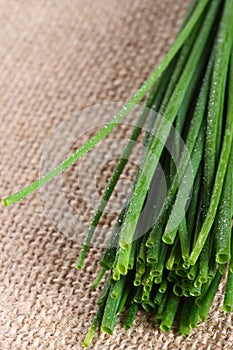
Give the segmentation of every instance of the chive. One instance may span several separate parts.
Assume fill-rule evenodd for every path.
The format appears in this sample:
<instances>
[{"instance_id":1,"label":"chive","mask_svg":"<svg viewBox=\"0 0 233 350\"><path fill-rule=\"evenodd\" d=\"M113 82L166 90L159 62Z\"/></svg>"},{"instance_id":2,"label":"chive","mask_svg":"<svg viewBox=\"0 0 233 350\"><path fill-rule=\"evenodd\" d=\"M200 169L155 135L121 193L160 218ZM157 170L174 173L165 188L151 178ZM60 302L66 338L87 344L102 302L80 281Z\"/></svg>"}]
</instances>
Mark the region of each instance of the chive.
<instances>
[{"instance_id":1,"label":"chive","mask_svg":"<svg viewBox=\"0 0 233 350\"><path fill-rule=\"evenodd\" d=\"M136 303L132 303L129 308L127 314L124 324L125 329L127 329L131 328L136 315L138 310L138 304Z\"/></svg>"},{"instance_id":2,"label":"chive","mask_svg":"<svg viewBox=\"0 0 233 350\"><path fill-rule=\"evenodd\" d=\"M165 231L162 237L163 241L168 244L173 244L178 227L176 222L181 223L185 215L185 209L193 184L194 183L187 178L190 173L189 168L185 173L183 177L182 181L177 194L176 200L166 226ZM203 151L204 145L204 131L201 127L199 134L196 144L191 157L191 162L190 167L192 168L194 179L199 167ZM183 255L185 260L188 259L188 255L190 243L190 238L186 230L186 236L182 234L182 230L180 230L181 236L182 241L180 241L181 246Z\"/></svg>"},{"instance_id":3,"label":"chive","mask_svg":"<svg viewBox=\"0 0 233 350\"><path fill-rule=\"evenodd\" d=\"M96 289L100 283L106 271L106 269L102 268L101 269L98 274L93 283L92 286L93 289Z\"/></svg>"},{"instance_id":4,"label":"chive","mask_svg":"<svg viewBox=\"0 0 233 350\"><path fill-rule=\"evenodd\" d=\"M103 255L100 261L99 265L107 270L113 269L112 268L114 264L117 251L117 247L118 243L120 228L125 212L126 208L125 206L119 215L119 216L116 223L106 249L105 250ZM85 255L80 255L79 260L77 264L77 268L78 268L82 265L83 259ZM82 250L84 246L85 245L83 245Z\"/></svg>"},{"instance_id":5,"label":"chive","mask_svg":"<svg viewBox=\"0 0 233 350\"><path fill-rule=\"evenodd\" d=\"M207 292L205 297L202 301L201 306L199 312L199 320L203 322L204 321L206 320L210 307L212 303L217 290L219 284L222 276L221 275L219 272L217 272Z\"/></svg>"},{"instance_id":6,"label":"chive","mask_svg":"<svg viewBox=\"0 0 233 350\"><path fill-rule=\"evenodd\" d=\"M146 252L145 248L146 250L145 244L146 236L144 235L140 244L139 250L137 256L137 262L140 264L145 264L146 258Z\"/></svg>"},{"instance_id":7,"label":"chive","mask_svg":"<svg viewBox=\"0 0 233 350\"><path fill-rule=\"evenodd\" d=\"M158 308L154 319L156 323L160 323L161 319L162 321L163 315L163 314L165 310L167 304L168 296L169 296L168 292L166 292L162 294L162 297L160 303L158 304ZM155 304L157 303L154 300Z\"/></svg>"},{"instance_id":8,"label":"chive","mask_svg":"<svg viewBox=\"0 0 233 350\"><path fill-rule=\"evenodd\" d=\"M145 311L150 314L154 314L155 312L156 307L154 303L153 305L153 302L149 300L147 301L142 303L142 306Z\"/></svg>"},{"instance_id":9,"label":"chive","mask_svg":"<svg viewBox=\"0 0 233 350\"><path fill-rule=\"evenodd\" d=\"M164 244L163 243L161 249L160 254L159 261L153 265L152 272L151 270L152 275L158 277L162 277L164 266L165 261L167 252L167 246Z\"/></svg>"},{"instance_id":10,"label":"chive","mask_svg":"<svg viewBox=\"0 0 233 350\"><path fill-rule=\"evenodd\" d=\"M110 288L111 288L112 283L110 277L105 284L100 296L97 302L97 303L99 306L104 305L108 296Z\"/></svg>"},{"instance_id":11,"label":"chive","mask_svg":"<svg viewBox=\"0 0 233 350\"><path fill-rule=\"evenodd\" d=\"M231 250L231 236L232 220L231 218L233 207L232 184L233 180L233 151L231 153L228 164L224 181L223 188L219 205L218 210L215 221L215 231L214 229L215 234L216 252L216 262L220 264L224 264L230 262Z\"/></svg>"},{"instance_id":12,"label":"chive","mask_svg":"<svg viewBox=\"0 0 233 350\"><path fill-rule=\"evenodd\" d=\"M168 281L165 279L164 278L160 286L159 287L159 292L161 293L165 293L167 289L168 285Z\"/></svg>"},{"instance_id":13,"label":"chive","mask_svg":"<svg viewBox=\"0 0 233 350\"><path fill-rule=\"evenodd\" d=\"M159 305L160 305L163 298L163 294L165 293L163 293L159 290L157 290L157 291L154 298L154 304Z\"/></svg>"},{"instance_id":14,"label":"chive","mask_svg":"<svg viewBox=\"0 0 233 350\"><path fill-rule=\"evenodd\" d=\"M231 242L231 257L229 265L229 270L230 268L231 273L233 273L233 225L232 227ZM233 213L232 211L232 215L233 217Z\"/></svg>"},{"instance_id":15,"label":"chive","mask_svg":"<svg viewBox=\"0 0 233 350\"><path fill-rule=\"evenodd\" d=\"M119 279L121 280L116 281L112 288L111 295L110 293L111 297L111 298L115 299L119 299L122 293L122 291L124 288L126 281L126 276L123 276Z\"/></svg>"},{"instance_id":16,"label":"chive","mask_svg":"<svg viewBox=\"0 0 233 350\"><path fill-rule=\"evenodd\" d=\"M193 301L191 306L190 309L189 317L188 322L191 328L195 328L197 325L198 321L198 317L200 309L200 307Z\"/></svg>"},{"instance_id":17,"label":"chive","mask_svg":"<svg viewBox=\"0 0 233 350\"><path fill-rule=\"evenodd\" d=\"M134 267L135 261L135 257L137 245L137 241L135 239L132 243L132 245L130 255L128 267L129 270L132 270Z\"/></svg>"},{"instance_id":18,"label":"chive","mask_svg":"<svg viewBox=\"0 0 233 350\"><path fill-rule=\"evenodd\" d=\"M212 248L211 257L210 256L209 267L209 271L208 276L210 277L214 277L214 276L216 272L216 268L215 253L215 249L213 244Z\"/></svg>"},{"instance_id":19,"label":"chive","mask_svg":"<svg viewBox=\"0 0 233 350\"><path fill-rule=\"evenodd\" d=\"M196 277L198 272L199 266L197 262L196 264L191 266L188 272L187 276L192 282Z\"/></svg>"},{"instance_id":20,"label":"chive","mask_svg":"<svg viewBox=\"0 0 233 350\"><path fill-rule=\"evenodd\" d=\"M209 199L209 194L213 186L216 163L219 157L220 143L219 136L221 129L219 121L222 118L224 101L224 95L226 84L229 60L232 46L232 39L230 39L230 33L232 29L232 13L233 9L231 0L226 0L224 10L216 40L215 62L214 64L208 109L206 137L205 158L204 171L205 175L204 180L204 185L205 198Z\"/></svg>"},{"instance_id":21,"label":"chive","mask_svg":"<svg viewBox=\"0 0 233 350\"><path fill-rule=\"evenodd\" d=\"M146 260L149 265L152 265L158 262L159 257L160 247L161 242L159 238L160 235L158 235L158 238L157 236L159 242L157 245L156 242L152 248L148 248L147 253Z\"/></svg>"},{"instance_id":22,"label":"chive","mask_svg":"<svg viewBox=\"0 0 233 350\"><path fill-rule=\"evenodd\" d=\"M122 311L125 305L128 298L129 294L131 290L130 286L127 284L126 284L123 294L121 298L117 312L117 314L120 314Z\"/></svg>"},{"instance_id":23,"label":"chive","mask_svg":"<svg viewBox=\"0 0 233 350\"><path fill-rule=\"evenodd\" d=\"M226 273L226 264L218 264L218 270L221 275L225 275Z\"/></svg>"},{"instance_id":24,"label":"chive","mask_svg":"<svg viewBox=\"0 0 233 350\"><path fill-rule=\"evenodd\" d=\"M184 268L182 262L182 260L181 255L177 266L175 269L175 274L176 272L177 276L183 277L185 278L186 277L188 272L187 269Z\"/></svg>"},{"instance_id":25,"label":"chive","mask_svg":"<svg viewBox=\"0 0 233 350\"><path fill-rule=\"evenodd\" d=\"M226 312L231 312L233 309L233 273L232 273L229 268L228 273L228 274L226 286L225 295L222 309Z\"/></svg>"},{"instance_id":26,"label":"chive","mask_svg":"<svg viewBox=\"0 0 233 350\"><path fill-rule=\"evenodd\" d=\"M192 306L193 302L192 298L185 298L185 300L182 309L180 321L179 326L179 334L184 335L182 336L187 336L190 334L191 326L188 321L189 319L190 314L190 310Z\"/></svg>"},{"instance_id":27,"label":"chive","mask_svg":"<svg viewBox=\"0 0 233 350\"><path fill-rule=\"evenodd\" d=\"M96 332L101 322L103 316L104 310L104 306L100 306L92 322L91 326L88 331L83 342L83 346L88 348L89 347Z\"/></svg>"},{"instance_id":28,"label":"chive","mask_svg":"<svg viewBox=\"0 0 233 350\"><path fill-rule=\"evenodd\" d=\"M116 260L116 264L114 268L114 271L118 272L119 274L126 275L128 271L129 260L130 260L131 247L130 245L129 249L119 249L117 253Z\"/></svg>"},{"instance_id":29,"label":"chive","mask_svg":"<svg viewBox=\"0 0 233 350\"><path fill-rule=\"evenodd\" d=\"M147 302L149 301L150 297L150 291L146 289L148 287L146 286L143 287L142 299L142 303Z\"/></svg>"},{"instance_id":30,"label":"chive","mask_svg":"<svg viewBox=\"0 0 233 350\"><path fill-rule=\"evenodd\" d=\"M116 281L120 280L121 275L119 271L116 269L114 269L112 275L113 280Z\"/></svg>"},{"instance_id":31,"label":"chive","mask_svg":"<svg viewBox=\"0 0 233 350\"><path fill-rule=\"evenodd\" d=\"M171 328L180 302L180 298L175 295L176 294L171 293L169 296L167 304L161 321L160 328L163 332L169 332Z\"/></svg>"},{"instance_id":32,"label":"chive","mask_svg":"<svg viewBox=\"0 0 233 350\"><path fill-rule=\"evenodd\" d=\"M195 287L193 283L192 284L191 280L189 280L190 284L189 282L189 289L190 295L196 297L201 295L201 288L202 290L201 286L197 287Z\"/></svg>"},{"instance_id":33,"label":"chive","mask_svg":"<svg viewBox=\"0 0 233 350\"><path fill-rule=\"evenodd\" d=\"M184 218L179 226L178 230L180 241L182 255L183 261L188 260L190 247L190 240L191 238L189 233L187 229L187 226L185 218Z\"/></svg>"},{"instance_id":34,"label":"chive","mask_svg":"<svg viewBox=\"0 0 233 350\"><path fill-rule=\"evenodd\" d=\"M173 287L173 291L174 295L176 295L178 297L182 297L184 293L184 291L181 285L177 283L175 283Z\"/></svg>"},{"instance_id":35,"label":"chive","mask_svg":"<svg viewBox=\"0 0 233 350\"><path fill-rule=\"evenodd\" d=\"M219 202L221 195L223 184L231 148L232 139L233 133L233 120L232 116L233 112L233 104L231 96L233 95L233 55L231 55L230 70L229 74L228 101L226 122L221 152L214 183L213 190L208 211L200 232L196 243L190 256L190 264L193 265L196 261L204 245L208 235L212 227ZM224 13L225 15L225 24L228 30L227 24L230 28L231 24L231 14L233 10L233 1L226 0L226 4ZM225 41L228 43L228 40Z\"/></svg>"},{"instance_id":36,"label":"chive","mask_svg":"<svg viewBox=\"0 0 233 350\"><path fill-rule=\"evenodd\" d=\"M177 237L174 244L173 245L169 256L166 262L166 268L169 270L174 270L175 268L176 263L177 259L179 256L180 251L179 242L179 238Z\"/></svg>"},{"instance_id":37,"label":"chive","mask_svg":"<svg viewBox=\"0 0 233 350\"><path fill-rule=\"evenodd\" d=\"M194 183L191 200L188 208L187 215L187 229L189 233L192 233L194 228L194 223L197 215L196 215L198 203L199 196L201 184L202 174L202 166L200 163L200 166L197 172L197 175L194 181Z\"/></svg>"},{"instance_id":38,"label":"chive","mask_svg":"<svg viewBox=\"0 0 233 350\"><path fill-rule=\"evenodd\" d=\"M215 274L213 277L209 277L208 282L203 285L202 286L202 291L200 296L195 299L195 301L196 305L200 307L207 293L212 282L214 277L215 277L216 273Z\"/></svg>"},{"instance_id":39,"label":"chive","mask_svg":"<svg viewBox=\"0 0 233 350\"><path fill-rule=\"evenodd\" d=\"M142 294L143 290L142 286L139 286L136 290L136 292L133 298L133 301L136 303L141 303L142 301Z\"/></svg>"},{"instance_id":40,"label":"chive","mask_svg":"<svg viewBox=\"0 0 233 350\"><path fill-rule=\"evenodd\" d=\"M111 335L112 334L116 323L117 317L117 313L120 302L121 297L123 293L123 283L119 283L120 287L118 291L118 295L121 295L117 298L113 298L112 295L115 286L113 284L112 286L107 299L101 324L101 331ZM121 281L122 280L118 281L121 282Z\"/></svg>"},{"instance_id":41,"label":"chive","mask_svg":"<svg viewBox=\"0 0 233 350\"><path fill-rule=\"evenodd\" d=\"M167 280L170 282L175 283L177 279L177 276L174 271L169 271L168 275L167 276Z\"/></svg>"},{"instance_id":42,"label":"chive","mask_svg":"<svg viewBox=\"0 0 233 350\"><path fill-rule=\"evenodd\" d=\"M89 347L96 332L98 327L100 326L104 312L106 300L107 300L110 288L110 280L108 280L104 287L100 297L99 298L98 303L99 307L95 316L92 322L91 326L88 331L83 342L83 346L85 347Z\"/></svg>"},{"instance_id":43,"label":"chive","mask_svg":"<svg viewBox=\"0 0 233 350\"><path fill-rule=\"evenodd\" d=\"M136 273L135 278L133 283L135 287L137 287L141 285L142 283L142 275L141 274L137 274Z\"/></svg>"}]
</instances>

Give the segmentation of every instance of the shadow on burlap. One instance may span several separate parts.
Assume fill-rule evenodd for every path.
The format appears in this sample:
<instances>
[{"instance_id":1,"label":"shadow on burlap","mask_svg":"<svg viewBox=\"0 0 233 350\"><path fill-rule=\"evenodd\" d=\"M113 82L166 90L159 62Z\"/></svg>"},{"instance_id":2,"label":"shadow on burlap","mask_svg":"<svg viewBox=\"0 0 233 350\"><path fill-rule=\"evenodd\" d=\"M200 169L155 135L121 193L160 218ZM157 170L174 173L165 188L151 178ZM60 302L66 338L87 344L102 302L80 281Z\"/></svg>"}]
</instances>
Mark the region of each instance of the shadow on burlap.
<instances>
[{"instance_id":1,"label":"shadow on burlap","mask_svg":"<svg viewBox=\"0 0 233 350\"><path fill-rule=\"evenodd\" d=\"M3 197L34 180L39 174L39 167L44 147L60 123L86 107L113 101L126 101L148 76L169 48L180 25L188 4L180 0L175 2L171 0L86 1L74 0L44 1L0 0L0 29L0 101L1 129L0 148L1 169L0 196ZM9 208L1 208L0 273L0 349L17 349L81 349L81 345L96 309L95 305L100 289L92 291L91 284L97 273L101 250L96 247L91 248L81 272L74 268L81 244L63 235L47 217L39 192ZM94 340L93 349L139 349L143 350L162 349L231 349L233 340L232 314L226 315L221 310L224 284L221 285L206 323L198 326L187 339L172 332L164 335L142 310L137 317L132 328L126 332L118 322L113 336L102 335ZM77 227L77 232L87 225L93 211L82 202L74 171L70 169L63 176L64 191L70 204L79 209L79 219L83 226ZM103 189L113 165L105 165L98 177L97 192ZM105 215L100 224L111 226L111 217ZM124 139L127 135L127 127L117 131ZM130 165L125 171L132 177ZM96 170L90 161L90 172ZM85 119L80 121L85 125Z\"/></svg>"}]
</instances>

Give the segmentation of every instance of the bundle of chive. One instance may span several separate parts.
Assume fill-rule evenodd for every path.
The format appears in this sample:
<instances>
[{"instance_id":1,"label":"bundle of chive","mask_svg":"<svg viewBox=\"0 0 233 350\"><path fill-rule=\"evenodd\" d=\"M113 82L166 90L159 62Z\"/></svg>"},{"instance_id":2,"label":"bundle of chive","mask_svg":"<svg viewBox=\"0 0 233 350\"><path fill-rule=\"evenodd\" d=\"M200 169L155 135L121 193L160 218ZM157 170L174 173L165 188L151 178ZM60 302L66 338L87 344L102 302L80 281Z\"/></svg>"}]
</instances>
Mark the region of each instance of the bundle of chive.
<instances>
[{"instance_id":1,"label":"bundle of chive","mask_svg":"<svg viewBox=\"0 0 233 350\"><path fill-rule=\"evenodd\" d=\"M152 132L146 132L141 163L125 206L120 213L109 243L100 262L101 270L93 284L94 288L98 286L106 271L110 272L98 301L99 308L84 341L84 346L89 346L98 327L105 333L112 334L119 313L126 307L125 327L129 328L132 324L139 307L152 314L162 331L168 332L172 327L175 317L179 313L179 333L187 336L192 328L196 327L198 320L205 321L222 276L227 273L227 280L223 305L223 311L230 312L233 308L233 244L232 225L233 203L233 24L233 0L193 0L182 26L170 50L156 70L114 118L99 131L85 144L56 168L20 191L4 199L2 204L10 205L31 193L63 171L92 148L115 128L145 95L150 88L149 96L145 104L146 108L142 113L118 162L92 220L81 251L77 267L81 268L92 237L106 205L125 166L133 147L132 140L136 141L145 123ZM159 215L153 218L150 229L140 235L141 223L151 217L151 206L145 206L148 192L152 188L159 162L163 165L163 169L167 180L168 190ZM173 125L184 140L187 152L182 151L178 137L174 136L173 145L174 152L179 155L179 161L175 166L171 156L166 151L166 143ZM191 164L193 176L192 181L186 182ZM146 113L148 109L158 112L163 118L155 118L155 113ZM159 195L159 191L154 193L153 208Z\"/></svg>"}]
</instances>

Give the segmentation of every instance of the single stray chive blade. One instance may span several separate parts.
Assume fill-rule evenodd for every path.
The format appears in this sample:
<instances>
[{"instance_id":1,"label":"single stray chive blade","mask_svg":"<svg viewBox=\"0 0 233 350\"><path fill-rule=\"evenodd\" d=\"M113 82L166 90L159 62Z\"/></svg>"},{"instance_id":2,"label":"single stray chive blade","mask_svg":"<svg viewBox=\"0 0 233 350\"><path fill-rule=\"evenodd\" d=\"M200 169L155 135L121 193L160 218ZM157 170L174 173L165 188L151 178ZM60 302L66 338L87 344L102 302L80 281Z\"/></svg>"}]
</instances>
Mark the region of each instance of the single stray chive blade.
<instances>
[{"instance_id":1,"label":"single stray chive blade","mask_svg":"<svg viewBox=\"0 0 233 350\"><path fill-rule=\"evenodd\" d=\"M22 199L32 193L64 171L90 150L105 137L125 118L142 99L155 82L167 67L192 31L196 23L204 11L210 0L202 0L195 9L193 14L177 37L174 43L165 57L152 74L137 91L119 111L116 116L102 128L82 146L68 158L61 163L54 169L30 184L23 189L3 199L1 203L5 206L11 205Z\"/></svg>"}]
</instances>

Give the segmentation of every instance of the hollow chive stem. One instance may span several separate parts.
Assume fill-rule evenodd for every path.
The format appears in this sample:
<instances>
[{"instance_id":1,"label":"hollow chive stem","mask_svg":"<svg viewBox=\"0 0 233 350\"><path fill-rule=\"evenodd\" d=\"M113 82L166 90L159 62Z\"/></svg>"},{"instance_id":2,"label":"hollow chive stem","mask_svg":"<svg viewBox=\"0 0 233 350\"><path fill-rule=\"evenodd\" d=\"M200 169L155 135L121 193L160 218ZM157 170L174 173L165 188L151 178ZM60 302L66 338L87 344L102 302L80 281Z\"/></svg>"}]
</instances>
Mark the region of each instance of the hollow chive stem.
<instances>
[{"instance_id":1,"label":"hollow chive stem","mask_svg":"<svg viewBox=\"0 0 233 350\"><path fill-rule=\"evenodd\" d=\"M227 280L225 294L224 298L223 307L222 306L223 311L228 312L232 312L233 308L233 273L232 273L229 268L228 273L228 275Z\"/></svg>"},{"instance_id":2,"label":"hollow chive stem","mask_svg":"<svg viewBox=\"0 0 233 350\"><path fill-rule=\"evenodd\" d=\"M180 298L173 293L170 293L166 307L161 321L160 328L163 332L169 332L173 324L174 319L179 305L180 299Z\"/></svg>"},{"instance_id":3,"label":"hollow chive stem","mask_svg":"<svg viewBox=\"0 0 233 350\"><path fill-rule=\"evenodd\" d=\"M106 271L106 269L105 268L101 268L97 276L93 282L92 287L94 289L96 289L100 283Z\"/></svg>"},{"instance_id":4,"label":"hollow chive stem","mask_svg":"<svg viewBox=\"0 0 233 350\"><path fill-rule=\"evenodd\" d=\"M124 291L121 299L119 305L117 312L117 314L120 314L122 311L125 305L129 295L131 291L131 286L127 283L124 289Z\"/></svg>"},{"instance_id":5,"label":"hollow chive stem","mask_svg":"<svg viewBox=\"0 0 233 350\"><path fill-rule=\"evenodd\" d=\"M162 278L163 274L164 266L165 268L165 263L167 252L167 245L163 243L162 244L160 252L160 255L157 263L156 263L152 266L151 267L151 275Z\"/></svg>"},{"instance_id":6,"label":"hollow chive stem","mask_svg":"<svg viewBox=\"0 0 233 350\"><path fill-rule=\"evenodd\" d=\"M88 331L83 342L83 346L87 348L89 347L97 330L99 327L100 326L104 311L104 306L100 306L92 322L91 326Z\"/></svg>"},{"instance_id":7,"label":"hollow chive stem","mask_svg":"<svg viewBox=\"0 0 233 350\"><path fill-rule=\"evenodd\" d=\"M231 152L227 168L221 197L215 221L215 231L214 229L215 234L214 239L215 237L216 251L216 262L220 264L224 264L230 262L231 252L231 239L232 221L233 199L232 193L233 171L233 152ZM233 151L233 145L232 148Z\"/></svg>"},{"instance_id":8,"label":"hollow chive stem","mask_svg":"<svg viewBox=\"0 0 233 350\"><path fill-rule=\"evenodd\" d=\"M198 316L200 308L195 302L194 299L192 299L193 301L189 311L190 311L189 314L188 322L191 328L195 328L197 326L198 320Z\"/></svg>"},{"instance_id":9,"label":"hollow chive stem","mask_svg":"<svg viewBox=\"0 0 233 350\"><path fill-rule=\"evenodd\" d=\"M166 262L166 269L171 270L171 271L175 269L175 264L180 254L180 246L179 237L176 237L174 244L173 243L172 248L168 258Z\"/></svg>"},{"instance_id":10,"label":"hollow chive stem","mask_svg":"<svg viewBox=\"0 0 233 350\"><path fill-rule=\"evenodd\" d=\"M121 278L121 280L112 285L107 299L101 324L101 331L102 331L108 334L113 334L114 329L117 319L117 313L122 295L123 295L124 287L123 278ZM116 298L112 296L112 293L117 283L117 289L118 297Z\"/></svg>"},{"instance_id":11,"label":"hollow chive stem","mask_svg":"<svg viewBox=\"0 0 233 350\"><path fill-rule=\"evenodd\" d=\"M209 275L211 259L213 244L213 235L209 235L211 236L208 236L202 251L199 258L199 272L197 277L195 281L195 285L204 284L207 282Z\"/></svg>"},{"instance_id":12,"label":"hollow chive stem","mask_svg":"<svg viewBox=\"0 0 233 350\"><path fill-rule=\"evenodd\" d=\"M231 257L230 261L229 266L230 271L233 273L233 224L232 226L231 241ZM232 218L233 216L233 211L232 213Z\"/></svg>"},{"instance_id":13,"label":"hollow chive stem","mask_svg":"<svg viewBox=\"0 0 233 350\"><path fill-rule=\"evenodd\" d=\"M113 130L133 109L137 103L139 103L144 96L167 67L181 47L193 29L209 2L209 0L204 0L198 4L189 20L177 37L174 43L168 53L149 78L145 82L121 109L113 119L102 128L89 140L67 159L61 163L54 169L21 190L5 198L2 202L4 206L8 206L20 200L38 189L43 185L51 180L77 161L80 158L90 150Z\"/></svg>"},{"instance_id":14,"label":"hollow chive stem","mask_svg":"<svg viewBox=\"0 0 233 350\"><path fill-rule=\"evenodd\" d=\"M195 43L192 53L189 58L187 64L170 100L163 119L162 119L153 142L149 150L149 153L143 167L143 171L141 171L138 177L128 210L123 225L119 242L121 249L126 250L130 248L135 229L147 192L150 183L156 168L164 146L171 128L171 124L174 120L176 116L184 97L185 92L190 81L193 73L202 53L214 21L220 2L216 1L217 2L211 2L206 18Z\"/></svg>"},{"instance_id":15,"label":"hollow chive stem","mask_svg":"<svg viewBox=\"0 0 233 350\"><path fill-rule=\"evenodd\" d=\"M194 227L195 220L198 216L197 215L198 201L200 193L201 184L202 176L202 166L201 164L198 170L197 175L195 179L193 188L191 200L188 208L187 215L187 229L190 234L192 234Z\"/></svg>"},{"instance_id":16,"label":"hollow chive stem","mask_svg":"<svg viewBox=\"0 0 233 350\"><path fill-rule=\"evenodd\" d=\"M193 184L195 178L200 165L202 155L204 147L204 131L201 127L199 134L195 147L192 153L190 164L186 170L182 180L169 218L162 238L163 241L168 244L173 244L179 226L185 216L185 210L187 202L188 201ZM180 228L182 243L181 242L182 253L187 260L187 252L189 252L190 240L191 236L188 236L188 231L186 236L182 235L182 227ZM191 172L193 179L190 179L188 175L190 174Z\"/></svg>"},{"instance_id":17,"label":"hollow chive stem","mask_svg":"<svg viewBox=\"0 0 233 350\"><path fill-rule=\"evenodd\" d=\"M213 224L217 210L221 195L224 180L228 162L231 150L231 146L233 137L233 117L232 119L233 111L233 102L232 98L233 94L233 54L231 58L229 77L228 99L227 114L225 129L222 147L221 153L217 169L213 190L207 215L198 236L197 241L190 256L190 264L193 265L198 258L208 236ZM230 2L231 14L233 10L233 2Z\"/></svg>"},{"instance_id":18,"label":"hollow chive stem","mask_svg":"<svg viewBox=\"0 0 233 350\"><path fill-rule=\"evenodd\" d=\"M202 301L201 306L199 311L199 315L198 317L200 321L204 322L206 319L210 308L217 290L219 284L222 276L219 272L217 272L212 282L211 283L209 288L203 300Z\"/></svg>"},{"instance_id":19,"label":"hollow chive stem","mask_svg":"<svg viewBox=\"0 0 233 350\"><path fill-rule=\"evenodd\" d=\"M168 283L167 279L163 279L159 287L159 292L161 293L165 293L167 289L168 285Z\"/></svg>"},{"instance_id":20,"label":"hollow chive stem","mask_svg":"<svg viewBox=\"0 0 233 350\"><path fill-rule=\"evenodd\" d=\"M211 192L213 185L216 167L219 158L222 124L222 118L224 105L226 84L228 71L229 61L232 48L232 39L230 33L232 30L232 13L233 9L231 0L225 1L224 10L217 35L216 42L215 59L211 84L207 119L206 142L204 160L205 158L204 167L204 188L203 186L204 194L204 204L207 208L204 207L205 214L207 210Z\"/></svg>"},{"instance_id":21,"label":"hollow chive stem","mask_svg":"<svg viewBox=\"0 0 233 350\"><path fill-rule=\"evenodd\" d=\"M131 303L131 305L129 307L124 324L125 329L128 329L132 327L134 319L135 319L138 309L138 304L136 303Z\"/></svg>"},{"instance_id":22,"label":"hollow chive stem","mask_svg":"<svg viewBox=\"0 0 233 350\"><path fill-rule=\"evenodd\" d=\"M95 334L101 323L104 312L105 306L106 301L108 297L111 285L110 278L106 283L102 291L97 303L99 306L99 307L95 316L93 320L91 326L88 331L83 342L83 346L85 347L89 347Z\"/></svg>"},{"instance_id":23,"label":"hollow chive stem","mask_svg":"<svg viewBox=\"0 0 233 350\"><path fill-rule=\"evenodd\" d=\"M167 291L164 293L160 293L161 297L161 299L154 300L155 305L157 300L158 300L159 302L157 311L154 319L156 323L160 323L163 317L163 314L165 310L167 303L169 295L169 292ZM156 296L158 297L159 295Z\"/></svg>"},{"instance_id":24,"label":"hollow chive stem","mask_svg":"<svg viewBox=\"0 0 233 350\"><path fill-rule=\"evenodd\" d=\"M189 320L190 310L193 303L193 299L191 298L185 298L185 300L182 309L180 321L179 326L179 331L178 329L179 334L184 335L182 336L187 336L190 334L191 326L189 322Z\"/></svg>"},{"instance_id":25,"label":"hollow chive stem","mask_svg":"<svg viewBox=\"0 0 233 350\"><path fill-rule=\"evenodd\" d=\"M128 248L130 249L118 249L117 255L116 256L116 260L114 268L114 272L116 272L120 274L121 275L126 275L128 271L129 262L130 258L131 249L132 245ZM113 274L113 277L115 280L114 276Z\"/></svg>"},{"instance_id":26,"label":"hollow chive stem","mask_svg":"<svg viewBox=\"0 0 233 350\"><path fill-rule=\"evenodd\" d=\"M191 281L195 280L196 277L198 273L199 267L198 261L196 264L191 266L188 272L187 276Z\"/></svg>"},{"instance_id":27,"label":"hollow chive stem","mask_svg":"<svg viewBox=\"0 0 233 350\"><path fill-rule=\"evenodd\" d=\"M111 292L111 298L115 299L119 299L122 293L122 289L123 291L126 283L126 276L121 276L120 280L116 281L113 286Z\"/></svg>"}]
</instances>

